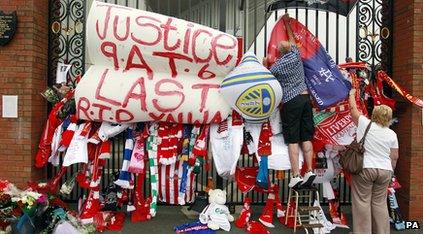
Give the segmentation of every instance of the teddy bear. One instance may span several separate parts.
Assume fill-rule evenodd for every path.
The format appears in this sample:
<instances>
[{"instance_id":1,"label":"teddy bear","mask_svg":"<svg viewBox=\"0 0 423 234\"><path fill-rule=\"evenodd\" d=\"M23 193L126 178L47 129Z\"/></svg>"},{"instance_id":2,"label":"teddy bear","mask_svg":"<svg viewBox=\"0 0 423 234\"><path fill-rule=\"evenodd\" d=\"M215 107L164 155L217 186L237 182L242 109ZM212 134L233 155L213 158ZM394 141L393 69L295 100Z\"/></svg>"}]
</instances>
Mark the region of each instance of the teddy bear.
<instances>
[{"instance_id":1,"label":"teddy bear","mask_svg":"<svg viewBox=\"0 0 423 234\"><path fill-rule=\"evenodd\" d=\"M201 223L206 224L210 229L215 230L222 229L226 231L230 231L231 226L229 222L233 222L235 218L231 215L227 206L225 206L226 200L226 192L219 189L210 189L208 195L209 193L209 203L200 214L199 219Z\"/></svg>"}]
</instances>

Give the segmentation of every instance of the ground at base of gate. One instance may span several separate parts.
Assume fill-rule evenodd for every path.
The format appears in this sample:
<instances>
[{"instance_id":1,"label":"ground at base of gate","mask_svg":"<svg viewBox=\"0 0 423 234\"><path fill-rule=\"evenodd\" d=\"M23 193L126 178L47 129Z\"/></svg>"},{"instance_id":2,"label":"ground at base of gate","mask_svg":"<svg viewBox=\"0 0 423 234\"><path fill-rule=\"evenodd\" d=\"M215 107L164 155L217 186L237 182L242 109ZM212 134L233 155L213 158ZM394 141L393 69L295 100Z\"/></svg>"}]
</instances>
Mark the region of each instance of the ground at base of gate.
<instances>
[{"instance_id":1,"label":"ground at base of gate","mask_svg":"<svg viewBox=\"0 0 423 234\"><path fill-rule=\"evenodd\" d=\"M157 214L153 219L147 222L131 223L129 218L127 218L126 222L120 233L150 233L148 234L174 233L173 228L178 225L186 223L193 222L194 220L187 217L182 211L182 207L174 206L159 206ZM270 233L293 233L293 230L285 227L278 222L275 215L273 222L276 228L269 228ZM260 213L263 208L262 206L253 206L252 208L253 212L252 217L253 220L258 220ZM216 233L246 233L243 229L237 228L232 222L232 227L230 232L220 231ZM352 231L350 229L338 228L330 232L336 234L347 234ZM342 207L348 217L349 224L352 224L351 207ZM418 230L402 231L401 232L391 229L391 234L402 233L400 234L418 233ZM327 215L328 207L323 207L323 209ZM306 232L302 230L298 230L297 233L301 234ZM239 215L239 213L235 213L234 216L236 219ZM117 232L104 232L111 234Z\"/></svg>"}]
</instances>

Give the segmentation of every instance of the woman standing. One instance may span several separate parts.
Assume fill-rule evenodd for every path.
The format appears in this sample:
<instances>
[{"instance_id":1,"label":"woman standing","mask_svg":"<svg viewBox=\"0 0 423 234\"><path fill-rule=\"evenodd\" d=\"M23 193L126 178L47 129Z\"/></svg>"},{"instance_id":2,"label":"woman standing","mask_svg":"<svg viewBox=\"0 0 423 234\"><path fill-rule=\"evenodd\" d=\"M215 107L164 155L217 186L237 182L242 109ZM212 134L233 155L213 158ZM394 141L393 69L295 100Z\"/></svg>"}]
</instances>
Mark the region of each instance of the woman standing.
<instances>
[{"instance_id":1,"label":"woman standing","mask_svg":"<svg viewBox=\"0 0 423 234\"><path fill-rule=\"evenodd\" d=\"M353 228L354 234L371 234L369 233L383 234L390 233L390 229L387 202L387 189L397 162L398 156L398 141L396 133L389 128L390 122L392 118L392 109L385 105L375 106L373 110L371 120L367 118L358 111L356 104L355 96L356 90L351 89L349 99L350 109L353 121L357 127L357 142L362 138L367 127L371 122L371 125L364 142L364 149L363 170L358 174L352 176L352 200Z\"/></svg>"}]
</instances>

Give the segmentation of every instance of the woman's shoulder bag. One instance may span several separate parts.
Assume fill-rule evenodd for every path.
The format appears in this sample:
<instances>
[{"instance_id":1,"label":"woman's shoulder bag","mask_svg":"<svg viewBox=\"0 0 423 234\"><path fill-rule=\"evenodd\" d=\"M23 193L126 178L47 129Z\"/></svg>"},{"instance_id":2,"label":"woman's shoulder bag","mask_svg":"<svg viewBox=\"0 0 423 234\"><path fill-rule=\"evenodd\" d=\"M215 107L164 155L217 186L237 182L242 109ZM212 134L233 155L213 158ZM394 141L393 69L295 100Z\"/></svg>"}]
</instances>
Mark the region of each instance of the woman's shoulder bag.
<instances>
[{"instance_id":1,"label":"woman's shoulder bag","mask_svg":"<svg viewBox=\"0 0 423 234\"><path fill-rule=\"evenodd\" d=\"M364 148L364 144L366 136L369 130L372 123L371 121L368 125L362 138L358 143L357 141L357 137L355 137L354 141L349 145L347 146L345 150L340 152L340 163L345 171L350 173L353 174L357 174L361 172L363 168L363 158L365 149Z\"/></svg>"}]
</instances>

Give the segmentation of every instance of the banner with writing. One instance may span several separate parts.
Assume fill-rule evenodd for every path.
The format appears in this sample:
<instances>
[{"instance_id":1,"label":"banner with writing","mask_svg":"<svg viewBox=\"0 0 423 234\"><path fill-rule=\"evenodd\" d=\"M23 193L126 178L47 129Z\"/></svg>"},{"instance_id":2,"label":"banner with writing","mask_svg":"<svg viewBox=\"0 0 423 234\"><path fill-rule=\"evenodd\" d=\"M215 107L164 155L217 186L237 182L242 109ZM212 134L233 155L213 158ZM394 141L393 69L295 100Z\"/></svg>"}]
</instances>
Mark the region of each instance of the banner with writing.
<instances>
[{"instance_id":1,"label":"banner with writing","mask_svg":"<svg viewBox=\"0 0 423 234\"><path fill-rule=\"evenodd\" d=\"M324 109L336 104L346 98L351 87L351 84L344 78L335 62L330 56L318 40L306 27L296 20L291 18L289 24L291 27L298 47L300 51L302 60L303 62L307 85L310 93L313 97L319 109ZM278 45L281 41L289 41L288 36L283 18L281 17L272 30L268 46L268 52L267 56L269 65L273 64L280 56Z\"/></svg>"},{"instance_id":2,"label":"banner with writing","mask_svg":"<svg viewBox=\"0 0 423 234\"><path fill-rule=\"evenodd\" d=\"M328 112L314 112L315 132L314 141L320 142L324 144L341 145L349 145L354 139L356 131L356 127L352 120L352 118L349 109L346 110L332 113Z\"/></svg>"},{"instance_id":3,"label":"banner with writing","mask_svg":"<svg viewBox=\"0 0 423 234\"><path fill-rule=\"evenodd\" d=\"M230 114L230 108L219 94L219 88L223 79L238 63L242 54L238 41L235 37L208 27L167 16L126 7L94 1L91 7L87 22L87 48L92 65L88 70L78 85L76 91L77 113L80 119L116 122L164 121L182 123L206 123L219 122Z\"/></svg>"}]
</instances>

